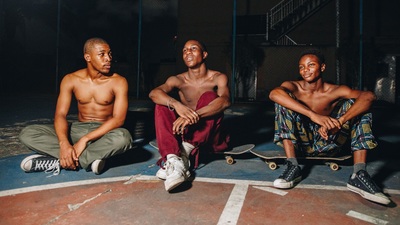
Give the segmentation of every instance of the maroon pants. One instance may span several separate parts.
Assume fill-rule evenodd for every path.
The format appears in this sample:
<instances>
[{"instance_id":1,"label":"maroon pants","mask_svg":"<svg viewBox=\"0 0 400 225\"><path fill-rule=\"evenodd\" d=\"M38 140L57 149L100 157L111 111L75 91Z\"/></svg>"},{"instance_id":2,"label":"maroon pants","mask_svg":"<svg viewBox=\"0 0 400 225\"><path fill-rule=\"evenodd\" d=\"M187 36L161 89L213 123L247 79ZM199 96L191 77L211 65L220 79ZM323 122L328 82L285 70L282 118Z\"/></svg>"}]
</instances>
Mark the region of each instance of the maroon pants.
<instances>
[{"instance_id":1,"label":"maroon pants","mask_svg":"<svg viewBox=\"0 0 400 225\"><path fill-rule=\"evenodd\" d=\"M198 164L199 149L207 149L212 152L217 152L225 150L228 146L229 136L221 133L221 125L224 114L222 113L206 118L201 118L199 122L196 124L188 126L183 135L174 135L172 131L173 122L177 119L177 115L175 112L168 109L168 107L161 105L155 105L155 120L156 136L159 152L162 157L158 163L165 162L167 154L174 154L180 156L181 141L184 141L192 144L195 148L191 153L191 155L195 156L195 163L194 168L197 168ZM196 110L208 105L208 104L219 96L214 92L210 91L204 93L197 102Z\"/></svg>"}]
</instances>

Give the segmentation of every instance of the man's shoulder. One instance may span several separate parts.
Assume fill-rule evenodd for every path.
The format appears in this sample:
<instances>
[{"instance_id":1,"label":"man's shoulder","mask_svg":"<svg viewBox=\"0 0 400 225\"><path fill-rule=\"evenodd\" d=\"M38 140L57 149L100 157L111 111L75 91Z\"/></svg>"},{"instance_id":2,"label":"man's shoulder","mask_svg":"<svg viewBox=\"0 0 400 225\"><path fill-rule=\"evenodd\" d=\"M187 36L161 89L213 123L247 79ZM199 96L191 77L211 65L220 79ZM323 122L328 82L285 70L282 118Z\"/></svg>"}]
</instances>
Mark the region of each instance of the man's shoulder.
<instances>
[{"instance_id":1,"label":"man's shoulder","mask_svg":"<svg viewBox=\"0 0 400 225\"><path fill-rule=\"evenodd\" d=\"M118 80L123 80L127 79L123 76L117 73L113 73L111 74L107 77L112 78Z\"/></svg>"},{"instance_id":2,"label":"man's shoulder","mask_svg":"<svg viewBox=\"0 0 400 225\"><path fill-rule=\"evenodd\" d=\"M222 80L226 79L224 80L228 79L227 75L219 71L211 70L209 70L209 77L213 80L217 81L222 79Z\"/></svg>"},{"instance_id":3,"label":"man's shoulder","mask_svg":"<svg viewBox=\"0 0 400 225\"><path fill-rule=\"evenodd\" d=\"M281 83L285 84L283 83L292 84L300 84L306 81L302 80L286 80Z\"/></svg>"},{"instance_id":4,"label":"man's shoulder","mask_svg":"<svg viewBox=\"0 0 400 225\"><path fill-rule=\"evenodd\" d=\"M185 73L176 74L178 75L173 75L168 77L168 80L178 82L183 82L185 78L185 74L187 74L187 72L183 72Z\"/></svg>"},{"instance_id":5,"label":"man's shoulder","mask_svg":"<svg viewBox=\"0 0 400 225\"><path fill-rule=\"evenodd\" d=\"M332 83L326 82L324 84L326 90L330 92L334 92L350 90L350 88L348 86L344 85L340 85Z\"/></svg>"},{"instance_id":6,"label":"man's shoulder","mask_svg":"<svg viewBox=\"0 0 400 225\"><path fill-rule=\"evenodd\" d=\"M84 76L85 72L85 69L81 69L67 74L64 76L71 79L73 78L76 78Z\"/></svg>"},{"instance_id":7,"label":"man's shoulder","mask_svg":"<svg viewBox=\"0 0 400 225\"><path fill-rule=\"evenodd\" d=\"M294 91L298 89L302 86L305 86L303 85L304 81L302 80L286 80L288 81L283 81L281 85L279 86L285 88L291 91Z\"/></svg>"},{"instance_id":8,"label":"man's shoulder","mask_svg":"<svg viewBox=\"0 0 400 225\"><path fill-rule=\"evenodd\" d=\"M209 69L209 71L208 71L211 76L225 76L227 75L219 71Z\"/></svg>"}]
</instances>

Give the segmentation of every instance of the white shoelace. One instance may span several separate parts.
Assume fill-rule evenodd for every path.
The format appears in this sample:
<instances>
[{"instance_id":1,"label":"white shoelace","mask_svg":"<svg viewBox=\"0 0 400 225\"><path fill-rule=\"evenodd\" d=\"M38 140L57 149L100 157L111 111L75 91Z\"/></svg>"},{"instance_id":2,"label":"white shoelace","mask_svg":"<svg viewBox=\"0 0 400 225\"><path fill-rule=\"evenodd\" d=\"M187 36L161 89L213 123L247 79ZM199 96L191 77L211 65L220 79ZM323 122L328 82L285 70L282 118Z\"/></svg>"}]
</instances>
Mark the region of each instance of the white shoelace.
<instances>
[{"instance_id":1,"label":"white shoelace","mask_svg":"<svg viewBox=\"0 0 400 225\"><path fill-rule=\"evenodd\" d=\"M174 160L172 159L168 159L170 160L167 160L164 166L166 171L167 176L168 174L172 174L174 170L174 163L170 161Z\"/></svg>"},{"instance_id":2,"label":"white shoelace","mask_svg":"<svg viewBox=\"0 0 400 225\"><path fill-rule=\"evenodd\" d=\"M47 177L56 176L54 175L59 175L60 171L59 160L49 159L51 160L39 160L37 161L35 166L35 170L44 170L46 174L47 173L53 173Z\"/></svg>"}]
</instances>

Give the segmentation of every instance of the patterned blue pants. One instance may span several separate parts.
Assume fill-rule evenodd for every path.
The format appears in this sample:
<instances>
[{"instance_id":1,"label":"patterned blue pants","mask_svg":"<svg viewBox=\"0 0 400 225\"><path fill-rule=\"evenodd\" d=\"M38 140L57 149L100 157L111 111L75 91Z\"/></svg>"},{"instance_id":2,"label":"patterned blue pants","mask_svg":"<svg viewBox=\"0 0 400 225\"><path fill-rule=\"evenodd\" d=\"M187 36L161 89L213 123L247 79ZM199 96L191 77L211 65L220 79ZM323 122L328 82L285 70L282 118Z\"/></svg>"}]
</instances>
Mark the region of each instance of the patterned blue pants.
<instances>
[{"instance_id":1,"label":"patterned blue pants","mask_svg":"<svg viewBox=\"0 0 400 225\"><path fill-rule=\"evenodd\" d=\"M274 143L283 147L283 140L287 139L291 140L295 147L296 153L306 156L331 156L336 155L347 141L350 136L351 140L351 151L354 151L364 149L368 150L376 147L377 143L372 133L372 113L366 113L356 117L351 120L347 121L337 133L329 135L328 140L323 139L319 133L318 134L319 125L313 122L307 117L284 107L278 104L275 104L275 126ZM354 99L345 99L338 102L338 103L330 115L333 118L340 118L354 103Z\"/></svg>"}]
</instances>

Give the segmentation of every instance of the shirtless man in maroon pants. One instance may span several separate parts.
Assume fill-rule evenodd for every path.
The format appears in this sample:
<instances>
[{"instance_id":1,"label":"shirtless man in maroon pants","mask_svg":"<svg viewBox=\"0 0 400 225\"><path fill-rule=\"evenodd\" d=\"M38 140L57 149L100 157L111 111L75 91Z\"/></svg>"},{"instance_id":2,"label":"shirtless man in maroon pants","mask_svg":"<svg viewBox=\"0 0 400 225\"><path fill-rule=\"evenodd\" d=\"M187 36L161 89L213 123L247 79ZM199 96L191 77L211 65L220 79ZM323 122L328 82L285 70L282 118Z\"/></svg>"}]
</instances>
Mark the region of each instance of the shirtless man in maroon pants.
<instances>
[{"instance_id":1,"label":"shirtless man in maroon pants","mask_svg":"<svg viewBox=\"0 0 400 225\"><path fill-rule=\"evenodd\" d=\"M150 92L149 96L155 104L155 119L156 137L161 157L159 164L161 167L156 175L161 179L165 179L165 187L168 192L185 181L190 175L190 155L196 158L194 167L197 167L198 162L199 148L203 149L210 147L212 152L224 151L227 147L227 136L222 135L220 131L224 110L230 106L230 97L228 85L228 79L226 75L220 72L208 69L205 63L208 53L204 44L196 40L188 40L183 47L183 59L189 71L168 78L165 83L157 87ZM179 99L172 98L170 93L176 89L179 94Z\"/></svg>"}]
</instances>

